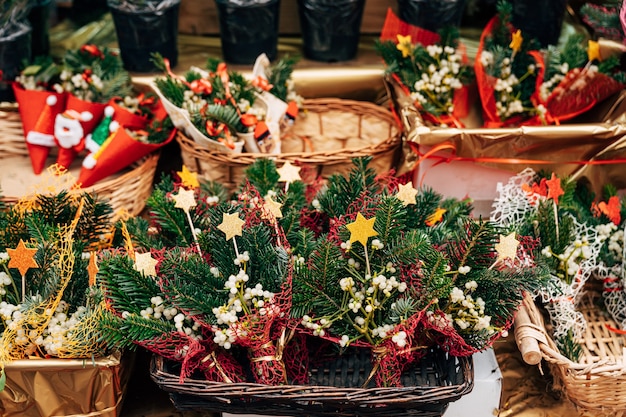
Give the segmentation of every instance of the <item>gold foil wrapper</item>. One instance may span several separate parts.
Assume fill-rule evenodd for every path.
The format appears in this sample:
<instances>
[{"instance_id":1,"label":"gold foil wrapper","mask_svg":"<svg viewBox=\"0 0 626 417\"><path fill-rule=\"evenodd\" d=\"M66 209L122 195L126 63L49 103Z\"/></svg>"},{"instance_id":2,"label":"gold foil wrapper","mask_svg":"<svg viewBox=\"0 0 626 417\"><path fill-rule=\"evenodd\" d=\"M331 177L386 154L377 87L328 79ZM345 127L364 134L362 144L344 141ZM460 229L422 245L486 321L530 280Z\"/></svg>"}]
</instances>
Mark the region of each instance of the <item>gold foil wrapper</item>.
<instances>
[{"instance_id":1,"label":"gold foil wrapper","mask_svg":"<svg viewBox=\"0 0 626 417\"><path fill-rule=\"evenodd\" d=\"M14 361L6 365L4 370L7 377L5 389L0 394L0 415L8 417L118 417L121 411L123 396L131 372L134 359L134 354L115 354L94 360L86 359L27 359Z\"/></svg>"},{"instance_id":2,"label":"gold foil wrapper","mask_svg":"<svg viewBox=\"0 0 626 417\"><path fill-rule=\"evenodd\" d=\"M398 169L401 174L417 168L425 153L441 147L441 151L429 156L445 163L457 161L469 161L501 170L511 171L511 176L527 167L556 173L561 176L572 176L579 179L586 178L591 184L594 191L598 194L604 184L611 183L620 189L626 187L626 176L623 171L626 164L626 91L622 91L601 103L582 117L571 123L546 126L524 126L512 128L480 128L481 122L478 109L473 109L467 118L462 120L468 128L450 128L426 125L408 96L392 80L385 78L385 85L404 127L403 160Z\"/></svg>"}]
</instances>

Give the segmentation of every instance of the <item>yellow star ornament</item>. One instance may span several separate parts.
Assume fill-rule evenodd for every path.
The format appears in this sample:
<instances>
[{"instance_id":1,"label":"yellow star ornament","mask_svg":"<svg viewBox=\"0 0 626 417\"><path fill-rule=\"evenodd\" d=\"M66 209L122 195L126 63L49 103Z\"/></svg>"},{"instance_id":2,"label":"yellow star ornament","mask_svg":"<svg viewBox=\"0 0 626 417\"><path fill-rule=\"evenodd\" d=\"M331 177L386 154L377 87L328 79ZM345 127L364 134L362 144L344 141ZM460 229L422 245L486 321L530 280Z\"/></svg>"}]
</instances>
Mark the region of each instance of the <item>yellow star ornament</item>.
<instances>
[{"instance_id":1,"label":"yellow star ornament","mask_svg":"<svg viewBox=\"0 0 626 417\"><path fill-rule=\"evenodd\" d=\"M225 233L227 241L231 239L235 236L242 236L242 229L245 222L239 218L239 213L227 214L229 213L223 213L223 219L222 223L218 227L218 229Z\"/></svg>"},{"instance_id":2,"label":"yellow star ornament","mask_svg":"<svg viewBox=\"0 0 626 417\"><path fill-rule=\"evenodd\" d=\"M158 261L152 257L150 252L143 253L139 253L135 252L135 262L134 269L142 273L147 276L156 276L156 266Z\"/></svg>"},{"instance_id":3,"label":"yellow star ornament","mask_svg":"<svg viewBox=\"0 0 626 417\"><path fill-rule=\"evenodd\" d=\"M7 248L7 252L10 258L8 266L10 268L17 268L22 276L31 268L37 268L39 267L34 258L37 251L37 249L26 248L24 241L20 239L19 243L15 249Z\"/></svg>"},{"instance_id":4,"label":"yellow star ornament","mask_svg":"<svg viewBox=\"0 0 626 417\"><path fill-rule=\"evenodd\" d=\"M280 174L279 181L289 183L291 183L301 179L299 172L300 173L301 168L293 165L287 160L282 167L276 170Z\"/></svg>"},{"instance_id":5,"label":"yellow star ornament","mask_svg":"<svg viewBox=\"0 0 626 417\"><path fill-rule=\"evenodd\" d=\"M193 189L199 187L199 182L196 173L189 171L187 167L183 164L182 171L176 171L181 180L184 187Z\"/></svg>"},{"instance_id":6,"label":"yellow star ornament","mask_svg":"<svg viewBox=\"0 0 626 417\"><path fill-rule=\"evenodd\" d=\"M283 205L279 202L275 201L272 197L269 197L265 199L264 207L268 212L272 213L274 217L278 219L283 217L281 209Z\"/></svg>"},{"instance_id":7,"label":"yellow star ornament","mask_svg":"<svg viewBox=\"0 0 626 417\"><path fill-rule=\"evenodd\" d=\"M520 51L523 41L521 30L518 29L515 33L512 34L512 39L510 44L509 47L516 53Z\"/></svg>"},{"instance_id":8,"label":"yellow star ornament","mask_svg":"<svg viewBox=\"0 0 626 417\"><path fill-rule=\"evenodd\" d=\"M600 51L600 46L598 42L589 39L588 44L587 52L588 54L588 60L591 62L595 60L599 61L603 60L602 59Z\"/></svg>"},{"instance_id":9,"label":"yellow star ornament","mask_svg":"<svg viewBox=\"0 0 626 417\"><path fill-rule=\"evenodd\" d=\"M498 254L498 261L506 259L515 259L517 253L517 249L520 242L516 238L515 231L506 236L500 235L499 243L495 244L495 249Z\"/></svg>"},{"instance_id":10,"label":"yellow star ornament","mask_svg":"<svg viewBox=\"0 0 626 417\"><path fill-rule=\"evenodd\" d=\"M175 202L175 207L183 209L185 212L189 212L190 208L194 207L198 204L195 199L194 191L180 188L178 193L172 196L172 197Z\"/></svg>"},{"instance_id":11,"label":"yellow star ornament","mask_svg":"<svg viewBox=\"0 0 626 417\"><path fill-rule=\"evenodd\" d=\"M396 195L397 198L402 201L405 207L411 204L415 204L416 202L417 189L415 189L412 182L405 184L400 184L398 187L398 191Z\"/></svg>"},{"instance_id":12,"label":"yellow star ornament","mask_svg":"<svg viewBox=\"0 0 626 417\"><path fill-rule=\"evenodd\" d=\"M397 38L398 44L397 42L396 48L402 53L402 57L405 58L411 55L413 47L412 42L411 35L404 36L399 34L398 33Z\"/></svg>"},{"instance_id":13,"label":"yellow star ornament","mask_svg":"<svg viewBox=\"0 0 626 417\"><path fill-rule=\"evenodd\" d=\"M355 221L351 223L346 225L346 226L351 233L349 241L352 243L356 241L360 242L366 248L368 239L371 237L377 236L378 234L374 229L374 223L377 217L373 217L369 219L365 219L361 213L357 213L357 217Z\"/></svg>"}]
</instances>

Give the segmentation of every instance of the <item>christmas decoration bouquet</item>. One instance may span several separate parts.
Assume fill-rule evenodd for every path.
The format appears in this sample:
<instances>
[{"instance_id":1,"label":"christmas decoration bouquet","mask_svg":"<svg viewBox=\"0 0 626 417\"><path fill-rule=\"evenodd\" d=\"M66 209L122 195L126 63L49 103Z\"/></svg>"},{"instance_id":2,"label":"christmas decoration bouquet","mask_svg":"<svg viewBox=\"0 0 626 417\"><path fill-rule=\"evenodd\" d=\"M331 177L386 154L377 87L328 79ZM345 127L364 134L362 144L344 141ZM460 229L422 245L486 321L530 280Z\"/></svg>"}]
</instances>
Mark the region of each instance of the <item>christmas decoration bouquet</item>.
<instances>
[{"instance_id":1,"label":"christmas decoration bouquet","mask_svg":"<svg viewBox=\"0 0 626 417\"><path fill-rule=\"evenodd\" d=\"M103 118L93 132L87 135L85 145L87 153L82 162L82 167L76 183L81 187L86 188L107 177L127 167L148 155L159 150L173 140L176 130L158 98L154 95L141 93L135 96L116 97L111 99L105 108Z\"/></svg>"},{"instance_id":2,"label":"christmas decoration bouquet","mask_svg":"<svg viewBox=\"0 0 626 417\"><path fill-rule=\"evenodd\" d=\"M513 5L508 1L498 1L498 13L487 25L483 31L474 65L482 107L485 127L494 127L528 125L552 125L571 119L587 111L616 92L623 90L626 76L619 68L619 57L601 57L598 41L586 41L586 36L580 33L569 36L563 46L549 46L543 50L536 38L525 39L523 32L512 25L511 20Z\"/></svg>"},{"instance_id":3,"label":"christmas decoration bouquet","mask_svg":"<svg viewBox=\"0 0 626 417\"><path fill-rule=\"evenodd\" d=\"M253 79L249 80L241 73L229 70L226 64L216 59L208 59L206 70L194 66L181 76L175 74L171 71L167 60L156 56L155 61L164 72L164 76L153 81L152 86L162 100L175 126L182 130L201 146L225 152L241 152L245 145L247 152L258 152L275 153L280 152L280 129L286 126L286 121L294 119L298 113L297 96L293 91L293 85L290 78L296 59L286 56L271 66L265 55L261 55L257 60L252 75Z\"/></svg>"},{"instance_id":4,"label":"christmas decoration bouquet","mask_svg":"<svg viewBox=\"0 0 626 417\"><path fill-rule=\"evenodd\" d=\"M538 238L540 244L536 249L550 270L550 280L535 294L549 313L555 341L562 351L571 351L572 342L582 337L587 325L583 315L577 308L584 287L591 277L598 274L609 277L610 268L622 262L623 255L613 251L621 249L622 234L617 232L616 220L620 224L621 204L615 195L606 202L598 202L581 184L570 178L562 179L555 175L538 174L528 168L510 179L507 184L500 185L492 214L494 221L503 227ZM621 284L615 279L604 282L610 287L616 288Z\"/></svg>"},{"instance_id":5,"label":"christmas decoration bouquet","mask_svg":"<svg viewBox=\"0 0 626 417\"><path fill-rule=\"evenodd\" d=\"M96 266L96 251L112 245L115 230L112 220L112 207L92 194L63 191L57 193L47 190L9 206L3 205L0 209L0 221L2 228L0 235L1 272L0 299L0 361L2 367L14 360L33 358L93 358L111 353L101 341L97 328L98 318L104 310L100 294L95 284ZM50 174L58 181L74 181L62 174L58 171Z\"/></svg>"},{"instance_id":6,"label":"christmas decoration bouquet","mask_svg":"<svg viewBox=\"0 0 626 417\"><path fill-rule=\"evenodd\" d=\"M134 92L129 73L124 70L120 59L113 51L93 45L84 45L77 50L68 50L59 64L50 57L39 57L29 64L17 78L13 86L18 103L25 136L34 172L40 174L52 149L58 148L57 163L67 169L75 158L86 154L78 181L85 188L122 169L172 140L174 132L157 97Z\"/></svg>"},{"instance_id":7,"label":"christmas decoration bouquet","mask_svg":"<svg viewBox=\"0 0 626 417\"><path fill-rule=\"evenodd\" d=\"M458 28L452 27L442 29L439 33L434 33L402 21L389 9L381 36L374 46L385 63L385 71L413 102L426 122L438 126L464 127L459 119L467 115L468 107L467 85L474 81L473 70L469 63L463 47L459 40Z\"/></svg>"},{"instance_id":8,"label":"christmas decoration bouquet","mask_svg":"<svg viewBox=\"0 0 626 417\"><path fill-rule=\"evenodd\" d=\"M328 219L327 225L311 245L294 245L295 266L292 315L301 319L301 326L313 335L332 341L341 348L365 348L370 349L378 386L401 386L401 373L421 358L428 348L436 346L458 356L468 355L487 348L511 326L513 316L525 292L534 290L546 275L545 270L535 263L531 251L535 242L517 233L504 234L504 230L487 221L470 219L471 206L467 202L444 199L432 190L416 190L412 185L377 177L365 159L357 162L349 177L333 176L314 201L319 216Z\"/></svg>"},{"instance_id":9,"label":"christmas decoration bouquet","mask_svg":"<svg viewBox=\"0 0 626 417\"><path fill-rule=\"evenodd\" d=\"M602 57L599 43L592 40L585 41L585 37L581 33L570 36L562 48L551 46L539 52L531 52L537 62L537 87L532 99L534 105L537 111L537 116L528 124L558 124L562 121L567 121L589 110L612 95L623 90L626 85L626 73L620 69L620 62L617 56Z\"/></svg>"},{"instance_id":10,"label":"christmas decoration bouquet","mask_svg":"<svg viewBox=\"0 0 626 417\"><path fill-rule=\"evenodd\" d=\"M277 220L281 217L280 206L270 195L262 196L255 187L245 185L234 199L226 198L224 189L215 185L199 184L194 174L184 168L175 182L168 177L160 183L147 203L150 215L149 222L139 217L127 223L128 239L124 253L115 252L105 255L101 264L99 277L109 310L100 325L106 340L113 346L140 345L164 357L181 363L181 380L195 372L212 381L228 382L252 380L271 385L286 383L288 374L287 347L289 340L292 266L290 262L288 241Z\"/></svg>"},{"instance_id":11,"label":"christmas decoration bouquet","mask_svg":"<svg viewBox=\"0 0 626 417\"><path fill-rule=\"evenodd\" d=\"M514 28L511 22L513 4L507 1L499 1L497 5L498 13L491 19L482 32L478 49L474 64L477 85L483 111L484 127L493 128L508 126L518 126L536 116L537 112L533 104L532 99L537 83L537 64L534 56L528 53L540 49L539 42L535 39L524 39L521 30Z\"/></svg>"}]
</instances>

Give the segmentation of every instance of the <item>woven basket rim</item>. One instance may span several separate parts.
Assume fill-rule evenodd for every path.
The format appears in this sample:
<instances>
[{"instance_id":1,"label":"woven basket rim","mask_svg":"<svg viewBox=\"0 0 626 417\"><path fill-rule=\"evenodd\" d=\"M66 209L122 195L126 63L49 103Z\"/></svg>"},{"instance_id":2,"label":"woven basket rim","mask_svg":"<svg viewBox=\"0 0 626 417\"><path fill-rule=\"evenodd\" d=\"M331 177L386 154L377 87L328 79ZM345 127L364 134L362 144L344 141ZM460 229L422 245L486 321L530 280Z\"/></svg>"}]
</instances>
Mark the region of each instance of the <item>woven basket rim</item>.
<instances>
[{"instance_id":1,"label":"woven basket rim","mask_svg":"<svg viewBox=\"0 0 626 417\"><path fill-rule=\"evenodd\" d=\"M461 373L463 377L463 383L456 385L438 386L434 387L430 386L385 387L369 388L355 388L313 385L281 385L273 386L250 382L232 382L228 383L187 378L181 385L179 376L163 370L166 359L159 355L153 353L150 365L150 373L153 380L162 390L189 394L205 392L209 395L221 398L240 398L244 396L252 396L256 399L267 399L280 397L282 401L323 400L319 395L331 395L336 398L333 402L339 401L356 405L390 404L389 395L393 396L395 404L405 401L418 401L425 402L442 401L451 402L472 391L474 383L473 361L471 357L457 357Z\"/></svg>"},{"instance_id":2,"label":"woven basket rim","mask_svg":"<svg viewBox=\"0 0 626 417\"><path fill-rule=\"evenodd\" d=\"M387 152L394 149L401 141L402 130L391 111L382 106L369 102L335 98L304 99L303 108L307 111L313 111L321 107L327 110L351 110L356 108L363 112L352 112L361 115L365 112L370 113L389 123L390 135L376 144L369 144L359 147L352 147L329 151L294 152L284 153L254 153L246 152L238 153L214 151L199 145L179 130L177 140L183 149L192 155L217 159L223 162L238 165L247 165L260 158L271 158L279 161L296 161L296 160L326 164L340 163L358 156L373 155Z\"/></svg>"},{"instance_id":3,"label":"woven basket rim","mask_svg":"<svg viewBox=\"0 0 626 417\"><path fill-rule=\"evenodd\" d=\"M538 343L543 359L549 363L557 366L568 372L566 373L574 378L579 378L586 381L593 377L606 377L613 378L622 375L626 375L626 365L622 357L613 362L606 359L598 359L586 357L590 363L582 363L573 361L562 354L547 328L541 310L532 297L528 296L524 299L523 304L527 311L532 325L534 329L540 332L536 339ZM593 305L593 300L599 296L594 290L587 290L585 294L582 294L577 310L583 312L587 321L589 318L587 312L597 307ZM616 328L617 324L611 319L606 316L604 323ZM626 347L626 336L613 333L616 338L625 338L623 343ZM592 280L596 278L588 278Z\"/></svg>"}]
</instances>

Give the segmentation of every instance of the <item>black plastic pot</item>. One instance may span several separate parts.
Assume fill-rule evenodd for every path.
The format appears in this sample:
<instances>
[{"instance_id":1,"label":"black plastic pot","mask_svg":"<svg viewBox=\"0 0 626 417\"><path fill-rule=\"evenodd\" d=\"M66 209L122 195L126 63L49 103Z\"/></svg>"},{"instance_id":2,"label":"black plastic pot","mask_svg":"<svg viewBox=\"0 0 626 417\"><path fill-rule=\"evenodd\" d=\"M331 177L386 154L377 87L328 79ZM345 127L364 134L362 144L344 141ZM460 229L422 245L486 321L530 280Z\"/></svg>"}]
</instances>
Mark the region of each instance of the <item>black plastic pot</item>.
<instances>
[{"instance_id":1,"label":"black plastic pot","mask_svg":"<svg viewBox=\"0 0 626 417\"><path fill-rule=\"evenodd\" d=\"M437 33L441 28L448 26L459 26L463 17L467 0L398 0L398 15L400 19L408 23Z\"/></svg>"},{"instance_id":2,"label":"black plastic pot","mask_svg":"<svg viewBox=\"0 0 626 417\"><path fill-rule=\"evenodd\" d=\"M357 54L365 0L298 0L300 21L304 47L304 56L312 60L330 62L352 60Z\"/></svg>"},{"instance_id":3,"label":"black plastic pot","mask_svg":"<svg viewBox=\"0 0 626 417\"><path fill-rule=\"evenodd\" d=\"M28 14L28 19L32 27L31 38L31 51L32 57L49 55L50 49L50 42L49 37L51 0L41 0L34 3Z\"/></svg>"},{"instance_id":4,"label":"black plastic pot","mask_svg":"<svg viewBox=\"0 0 626 417\"><path fill-rule=\"evenodd\" d=\"M215 0L218 12L222 53L224 60L229 63L247 65L253 64L260 54L265 53L270 60L275 60L277 53L280 0Z\"/></svg>"},{"instance_id":5,"label":"black plastic pot","mask_svg":"<svg viewBox=\"0 0 626 417\"><path fill-rule=\"evenodd\" d=\"M127 71L140 73L154 72L158 70L151 61L152 53L158 53L169 60L172 67L176 66L178 58L178 21L180 0L147 1L144 7L138 7L120 0L109 0L108 5L112 15L115 27L122 60Z\"/></svg>"},{"instance_id":6,"label":"black plastic pot","mask_svg":"<svg viewBox=\"0 0 626 417\"><path fill-rule=\"evenodd\" d=\"M24 62L28 62L31 57L31 27L27 21L22 23L14 24L15 29L1 37L0 35L0 69L2 76L0 83L0 101L15 101L13 91L10 83L4 81L13 81L19 74L22 68Z\"/></svg>"},{"instance_id":7,"label":"black plastic pot","mask_svg":"<svg viewBox=\"0 0 626 417\"><path fill-rule=\"evenodd\" d=\"M563 21L568 0L513 0L512 24L517 28L521 30L525 39L537 38L542 47L557 44L560 36Z\"/></svg>"}]
</instances>

